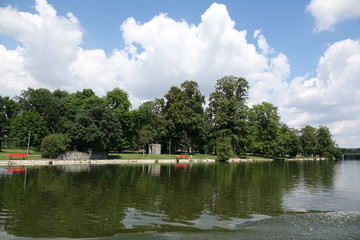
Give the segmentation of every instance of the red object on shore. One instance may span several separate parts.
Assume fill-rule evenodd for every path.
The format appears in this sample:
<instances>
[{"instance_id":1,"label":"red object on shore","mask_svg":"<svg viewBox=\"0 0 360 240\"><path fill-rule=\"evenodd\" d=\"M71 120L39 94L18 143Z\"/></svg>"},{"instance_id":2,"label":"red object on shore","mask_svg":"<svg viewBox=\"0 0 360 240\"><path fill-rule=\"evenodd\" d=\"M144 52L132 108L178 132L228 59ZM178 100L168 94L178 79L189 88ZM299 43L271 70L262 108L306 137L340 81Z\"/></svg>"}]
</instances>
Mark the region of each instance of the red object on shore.
<instances>
[{"instance_id":1,"label":"red object on shore","mask_svg":"<svg viewBox=\"0 0 360 240\"><path fill-rule=\"evenodd\" d=\"M177 158L175 159L188 158L188 155L176 155L175 157Z\"/></svg>"},{"instance_id":2,"label":"red object on shore","mask_svg":"<svg viewBox=\"0 0 360 240\"><path fill-rule=\"evenodd\" d=\"M7 168L6 171L9 172L25 172L25 168Z\"/></svg>"},{"instance_id":3,"label":"red object on shore","mask_svg":"<svg viewBox=\"0 0 360 240\"><path fill-rule=\"evenodd\" d=\"M10 159L14 157L20 157L24 159L25 159L26 156L27 158L27 154L8 154L8 156Z\"/></svg>"}]
</instances>

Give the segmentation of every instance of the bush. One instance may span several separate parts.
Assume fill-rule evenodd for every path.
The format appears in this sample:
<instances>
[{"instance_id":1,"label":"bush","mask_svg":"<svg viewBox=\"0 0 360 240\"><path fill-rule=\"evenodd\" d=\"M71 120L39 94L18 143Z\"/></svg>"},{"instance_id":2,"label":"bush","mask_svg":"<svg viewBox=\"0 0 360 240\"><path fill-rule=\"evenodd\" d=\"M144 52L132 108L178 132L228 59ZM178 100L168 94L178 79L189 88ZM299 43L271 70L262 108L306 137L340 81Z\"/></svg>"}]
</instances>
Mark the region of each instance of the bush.
<instances>
[{"instance_id":1,"label":"bush","mask_svg":"<svg viewBox=\"0 0 360 240\"><path fill-rule=\"evenodd\" d=\"M64 134L53 134L46 136L43 140L41 146L41 156L45 158L57 158L59 154L63 153L67 150L69 146L70 140L68 136Z\"/></svg>"},{"instance_id":2,"label":"bush","mask_svg":"<svg viewBox=\"0 0 360 240\"><path fill-rule=\"evenodd\" d=\"M216 141L217 159L222 161L227 160L235 155L232 149L231 139L228 137L218 137Z\"/></svg>"}]
</instances>

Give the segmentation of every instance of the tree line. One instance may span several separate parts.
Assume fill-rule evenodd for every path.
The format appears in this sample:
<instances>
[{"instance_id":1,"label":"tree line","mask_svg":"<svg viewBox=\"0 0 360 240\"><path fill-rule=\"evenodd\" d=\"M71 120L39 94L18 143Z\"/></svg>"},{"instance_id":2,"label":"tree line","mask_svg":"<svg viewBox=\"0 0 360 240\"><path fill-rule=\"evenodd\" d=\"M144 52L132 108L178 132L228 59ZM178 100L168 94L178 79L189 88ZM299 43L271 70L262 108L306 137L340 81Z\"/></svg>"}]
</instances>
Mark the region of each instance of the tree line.
<instances>
[{"instance_id":1,"label":"tree line","mask_svg":"<svg viewBox=\"0 0 360 240\"><path fill-rule=\"evenodd\" d=\"M183 152L188 153L210 153L217 154L219 159L225 159L235 155L251 153L256 155L276 157L295 156L299 154L307 156L336 156L339 151L328 128L324 126L317 128L310 126L305 126L299 130L290 128L285 124L281 122L277 107L267 101L250 107L247 104L249 85L245 78L230 76L226 76L216 81L215 90L210 95L207 107L205 107L205 96L201 94L198 83L194 81L185 81L179 86L172 86L163 98L159 98L142 103L137 109L131 109L131 104L127 93L117 87L102 97L98 97L91 88L71 93L61 90L50 91L44 88L23 90L20 95L13 98L0 96L0 149L4 145L22 148L27 147L29 136L31 146L39 150L46 139L49 145L54 145L56 141L61 141L67 150L90 151L117 151L132 150L144 148L150 143L158 143L162 145L162 152L167 153Z\"/></svg>"}]
</instances>

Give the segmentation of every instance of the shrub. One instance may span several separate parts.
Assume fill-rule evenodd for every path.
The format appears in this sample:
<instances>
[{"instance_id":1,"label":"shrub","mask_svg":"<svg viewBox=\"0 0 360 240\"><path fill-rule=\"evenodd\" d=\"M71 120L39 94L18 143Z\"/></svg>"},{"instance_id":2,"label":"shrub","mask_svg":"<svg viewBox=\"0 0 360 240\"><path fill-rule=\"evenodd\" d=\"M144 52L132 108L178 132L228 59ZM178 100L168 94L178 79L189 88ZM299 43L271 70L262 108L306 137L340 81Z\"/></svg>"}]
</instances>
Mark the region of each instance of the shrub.
<instances>
[{"instance_id":1,"label":"shrub","mask_svg":"<svg viewBox=\"0 0 360 240\"><path fill-rule=\"evenodd\" d=\"M43 140L41 146L41 156L47 158L57 158L59 154L64 153L67 149L69 146L70 140L68 136L64 134L53 134L46 136Z\"/></svg>"},{"instance_id":2,"label":"shrub","mask_svg":"<svg viewBox=\"0 0 360 240\"><path fill-rule=\"evenodd\" d=\"M227 160L231 157L235 156L235 155L232 149L231 139L228 137L218 137L216 141L217 159L222 161Z\"/></svg>"}]
</instances>

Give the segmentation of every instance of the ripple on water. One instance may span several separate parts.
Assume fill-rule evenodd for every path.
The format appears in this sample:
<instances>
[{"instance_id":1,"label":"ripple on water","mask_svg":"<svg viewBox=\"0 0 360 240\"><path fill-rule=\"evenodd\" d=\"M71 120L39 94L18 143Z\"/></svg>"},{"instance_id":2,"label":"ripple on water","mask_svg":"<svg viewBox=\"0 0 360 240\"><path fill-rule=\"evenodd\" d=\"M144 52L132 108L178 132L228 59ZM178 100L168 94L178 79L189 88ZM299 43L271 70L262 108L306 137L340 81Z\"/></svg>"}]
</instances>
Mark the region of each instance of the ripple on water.
<instances>
[{"instance_id":1,"label":"ripple on water","mask_svg":"<svg viewBox=\"0 0 360 240\"><path fill-rule=\"evenodd\" d=\"M285 215L277 217L265 218L261 220L256 220L248 222L244 222L237 225L233 223L229 225L236 226L237 230L233 231L224 230L222 231L217 230L213 231L205 230L207 231L177 232L151 233L125 234L121 234L113 238L114 240L131 239L135 240L139 239L146 240L158 239L165 240L186 240L190 239L205 240L212 239L216 240L231 239L279 239L324 239L328 240L347 239L360 239L360 212L329 212L325 213L302 213Z\"/></svg>"}]
</instances>

